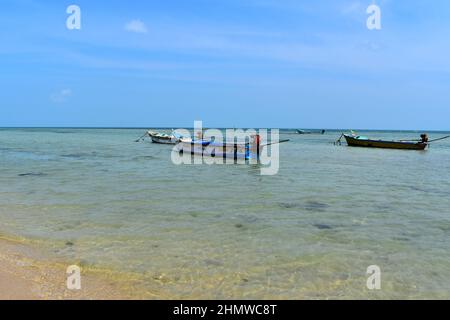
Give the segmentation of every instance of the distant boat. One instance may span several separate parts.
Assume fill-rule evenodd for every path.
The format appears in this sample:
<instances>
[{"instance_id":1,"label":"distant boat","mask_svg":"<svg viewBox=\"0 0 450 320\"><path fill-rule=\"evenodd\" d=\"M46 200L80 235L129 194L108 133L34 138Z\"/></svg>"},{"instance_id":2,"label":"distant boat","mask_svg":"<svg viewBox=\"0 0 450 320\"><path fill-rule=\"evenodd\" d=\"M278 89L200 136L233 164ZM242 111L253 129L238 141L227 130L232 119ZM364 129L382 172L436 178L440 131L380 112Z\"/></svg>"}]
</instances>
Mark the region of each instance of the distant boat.
<instances>
[{"instance_id":1,"label":"distant boat","mask_svg":"<svg viewBox=\"0 0 450 320\"><path fill-rule=\"evenodd\" d=\"M325 132L325 130L315 131L307 131L298 129L296 130L298 134L324 134Z\"/></svg>"},{"instance_id":2,"label":"distant boat","mask_svg":"<svg viewBox=\"0 0 450 320\"><path fill-rule=\"evenodd\" d=\"M148 131L147 134L151 139L153 143L164 144L175 144L179 142L181 139L183 137L173 132L170 134Z\"/></svg>"},{"instance_id":3,"label":"distant boat","mask_svg":"<svg viewBox=\"0 0 450 320\"><path fill-rule=\"evenodd\" d=\"M424 150L428 144L428 138L424 134L425 139L414 141L396 141L374 140L367 138L369 137L354 135L344 134L342 135L346 140L348 146L357 147L383 148L390 149L420 150Z\"/></svg>"}]
</instances>

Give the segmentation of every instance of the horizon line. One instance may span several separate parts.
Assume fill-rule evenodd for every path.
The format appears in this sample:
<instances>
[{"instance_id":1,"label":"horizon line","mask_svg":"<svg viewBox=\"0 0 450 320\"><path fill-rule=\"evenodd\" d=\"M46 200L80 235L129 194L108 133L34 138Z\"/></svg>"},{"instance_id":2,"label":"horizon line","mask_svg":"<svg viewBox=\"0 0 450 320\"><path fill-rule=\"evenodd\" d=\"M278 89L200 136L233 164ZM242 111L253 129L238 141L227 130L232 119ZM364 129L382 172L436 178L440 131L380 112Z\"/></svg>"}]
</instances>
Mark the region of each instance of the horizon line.
<instances>
[{"instance_id":1,"label":"horizon line","mask_svg":"<svg viewBox=\"0 0 450 320\"><path fill-rule=\"evenodd\" d=\"M138 126L134 127L128 126L119 127L110 126L112 127L106 126L0 126L0 129L118 129L122 130L131 129L144 129L142 130L151 129L176 130L179 129L194 129L194 127L180 127L180 128L160 126L152 126L144 127ZM397 132L405 131L418 132L422 131L431 132L450 132L450 129L444 130L446 129L385 129L363 128L317 128L297 127L293 128L287 127L261 127L255 129L264 129L295 130L314 130L337 131L399 131ZM250 127L216 127L216 129L253 129ZM203 129L211 129L215 127L203 127Z\"/></svg>"}]
</instances>

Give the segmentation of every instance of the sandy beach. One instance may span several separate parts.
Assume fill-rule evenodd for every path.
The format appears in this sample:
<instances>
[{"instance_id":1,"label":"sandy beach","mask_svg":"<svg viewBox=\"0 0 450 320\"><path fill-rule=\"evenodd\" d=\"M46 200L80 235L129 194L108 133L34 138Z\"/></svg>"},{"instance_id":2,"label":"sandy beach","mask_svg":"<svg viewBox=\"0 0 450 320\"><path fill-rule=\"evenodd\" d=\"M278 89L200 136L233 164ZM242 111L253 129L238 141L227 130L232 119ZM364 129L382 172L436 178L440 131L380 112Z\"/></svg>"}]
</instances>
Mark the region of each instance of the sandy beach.
<instances>
[{"instance_id":1,"label":"sandy beach","mask_svg":"<svg viewBox=\"0 0 450 320\"><path fill-rule=\"evenodd\" d=\"M0 300L37 300L48 299L52 300L65 299L129 299L133 297L124 293L115 283L91 274L82 272L82 288L79 290L68 290L66 286L66 269L63 264L48 257L31 246L25 245L14 241L8 240L0 239Z\"/></svg>"}]
</instances>

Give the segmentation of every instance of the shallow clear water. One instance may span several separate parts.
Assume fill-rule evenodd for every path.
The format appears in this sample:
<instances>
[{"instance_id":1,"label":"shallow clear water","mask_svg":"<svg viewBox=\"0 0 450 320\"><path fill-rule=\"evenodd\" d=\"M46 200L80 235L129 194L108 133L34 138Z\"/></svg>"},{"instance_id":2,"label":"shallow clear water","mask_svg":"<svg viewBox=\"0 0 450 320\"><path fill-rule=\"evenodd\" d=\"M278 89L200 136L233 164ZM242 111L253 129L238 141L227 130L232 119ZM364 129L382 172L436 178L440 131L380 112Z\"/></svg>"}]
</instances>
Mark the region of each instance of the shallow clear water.
<instances>
[{"instance_id":1,"label":"shallow clear water","mask_svg":"<svg viewBox=\"0 0 450 320\"><path fill-rule=\"evenodd\" d=\"M324 135L307 135L281 134L292 142L280 145L281 161L278 176L260 176L258 166L242 165L173 165L170 159L171 146L132 142L144 132L139 129L0 129L0 232L33 239L68 261L133 274L133 286L165 298L450 298L450 140L440 141L424 152L340 147L332 145L341 132L328 132ZM372 292L366 288L366 268L374 264L380 266L382 273L382 290ZM365 135L382 138L417 138L418 132L360 132ZM432 139L446 133L430 133Z\"/></svg>"}]
</instances>

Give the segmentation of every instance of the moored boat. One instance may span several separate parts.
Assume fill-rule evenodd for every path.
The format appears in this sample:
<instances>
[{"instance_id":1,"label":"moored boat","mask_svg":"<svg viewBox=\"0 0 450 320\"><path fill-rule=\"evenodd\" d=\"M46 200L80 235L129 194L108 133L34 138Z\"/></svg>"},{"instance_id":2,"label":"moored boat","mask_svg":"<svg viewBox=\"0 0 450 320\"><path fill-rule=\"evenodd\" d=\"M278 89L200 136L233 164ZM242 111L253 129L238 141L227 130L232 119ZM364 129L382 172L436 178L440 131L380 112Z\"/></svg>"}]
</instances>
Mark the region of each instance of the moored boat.
<instances>
[{"instance_id":1,"label":"moored boat","mask_svg":"<svg viewBox=\"0 0 450 320\"><path fill-rule=\"evenodd\" d=\"M153 143L164 144L174 144L178 143L181 139L182 137L174 132L170 134L156 132L152 131L148 131L147 134L151 139Z\"/></svg>"},{"instance_id":2,"label":"moored boat","mask_svg":"<svg viewBox=\"0 0 450 320\"><path fill-rule=\"evenodd\" d=\"M213 157L220 157L230 159L242 159L246 160L255 159L259 156L256 151L258 149L251 147L251 144L245 143L237 143L217 142L213 141L197 140L181 139L176 146L176 150L182 153L189 153L193 155L197 155Z\"/></svg>"},{"instance_id":3,"label":"moored boat","mask_svg":"<svg viewBox=\"0 0 450 320\"><path fill-rule=\"evenodd\" d=\"M269 143L261 144L260 135L254 135L250 143L227 142L215 141L209 141L201 139L195 140L183 138L176 144L175 151L195 155L211 157L220 157L225 159L244 160L253 160L257 161L259 160L262 148L274 144L288 142L289 139L277 141Z\"/></svg>"},{"instance_id":4,"label":"moored boat","mask_svg":"<svg viewBox=\"0 0 450 320\"><path fill-rule=\"evenodd\" d=\"M159 133L150 131L148 131L148 135L151 139L153 143L166 144L174 144L177 142L174 136L163 133Z\"/></svg>"},{"instance_id":5,"label":"moored boat","mask_svg":"<svg viewBox=\"0 0 450 320\"><path fill-rule=\"evenodd\" d=\"M348 146L357 147L381 148L390 149L418 150L423 150L427 147L428 143L428 139L426 135L421 135L422 139L417 141L395 141L377 140L369 139L368 137L355 135L343 134L342 136L344 137L348 145Z\"/></svg>"},{"instance_id":6,"label":"moored boat","mask_svg":"<svg viewBox=\"0 0 450 320\"><path fill-rule=\"evenodd\" d=\"M298 129L296 130L298 134L325 134L325 130L308 131L307 131Z\"/></svg>"}]
</instances>

